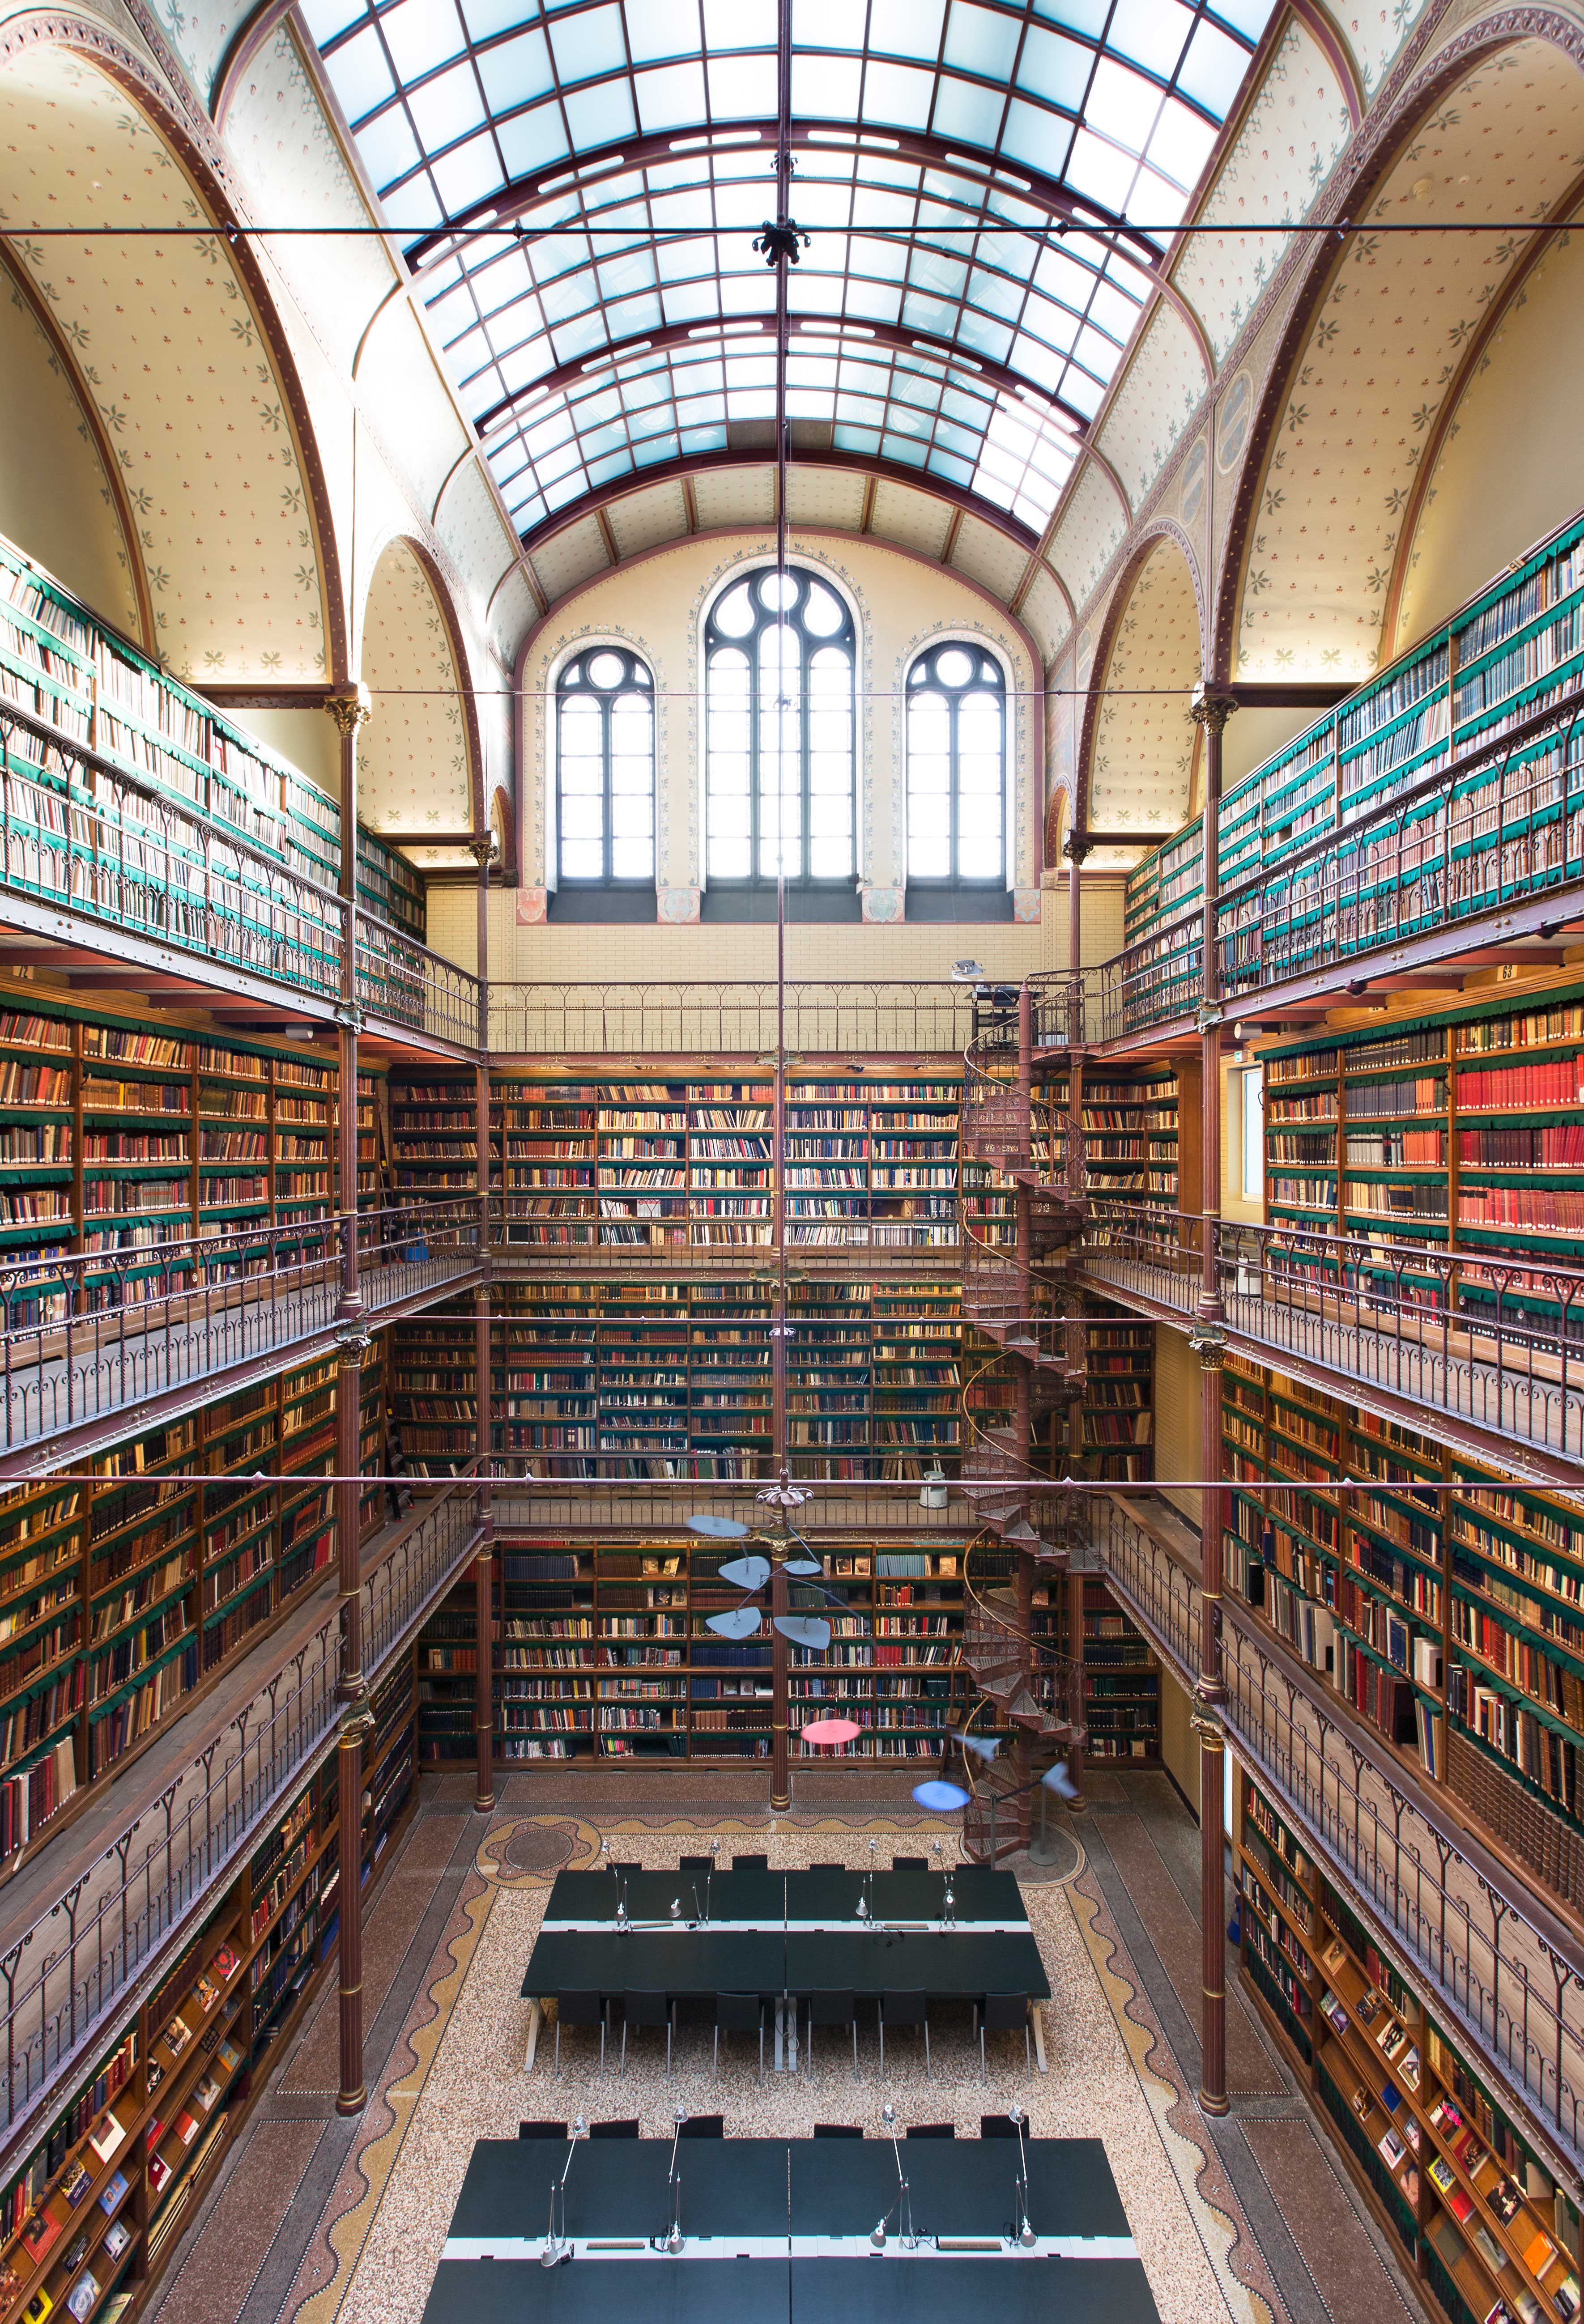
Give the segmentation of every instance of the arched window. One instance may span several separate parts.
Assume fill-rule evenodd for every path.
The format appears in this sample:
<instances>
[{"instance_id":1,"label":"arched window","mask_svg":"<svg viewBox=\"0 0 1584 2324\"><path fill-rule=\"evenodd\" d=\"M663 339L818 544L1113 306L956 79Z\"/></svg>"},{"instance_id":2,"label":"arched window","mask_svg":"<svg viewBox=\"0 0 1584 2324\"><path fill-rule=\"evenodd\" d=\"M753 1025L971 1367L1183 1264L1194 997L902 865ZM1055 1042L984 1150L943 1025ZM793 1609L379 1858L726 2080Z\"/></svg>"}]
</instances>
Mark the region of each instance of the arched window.
<instances>
[{"instance_id":1,"label":"arched window","mask_svg":"<svg viewBox=\"0 0 1584 2324\"><path fill-rule=\"evenodd\" d=\"M560 879L563 884L653 883L654 875L654 766L653 686L650 672L634 654L613 647L595 648L563 669L556 688L556 724Z\"/></svg>"},{"instance_id":2,"label":"arched window","mask_svg":"<svg viewBox=\"0 0 1584 2324\"><path fill-rule=\"evenodd\" d=\"M855 695L856 635L852 615L838 594L806 571L790 568L783 578L773 568L753 573L724 592L709 613L704 639L707 711L707 877L717 882L774 882L780 856L789 882L850 882L856 875Z\"/></svg>"},{"instance_id":3,"label":"arched window","mask_svg":"<svg viewBox=\"0 0 1584 2324\"><path fill-rule=\"evenodd\" d=\"M998 661L975 646L945 640L917 657L907 682L907 877L910 882L1005 883L1005 680Z\"/></svg>"}]
</instances>

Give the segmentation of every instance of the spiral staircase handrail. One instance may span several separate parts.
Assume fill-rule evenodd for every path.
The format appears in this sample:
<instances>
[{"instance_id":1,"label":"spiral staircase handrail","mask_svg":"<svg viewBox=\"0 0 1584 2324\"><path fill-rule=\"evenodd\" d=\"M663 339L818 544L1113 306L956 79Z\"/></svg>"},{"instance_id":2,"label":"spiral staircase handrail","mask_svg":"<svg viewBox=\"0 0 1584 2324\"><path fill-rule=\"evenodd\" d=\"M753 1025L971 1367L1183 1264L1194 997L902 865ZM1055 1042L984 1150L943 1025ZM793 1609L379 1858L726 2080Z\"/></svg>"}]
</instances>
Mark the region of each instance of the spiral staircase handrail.
<instances>
[{"instance_id":1,"label":"spiral staircase handrail","mask_svg":"<svg viewBox=\"0 0 1584 2324\"><path fill-rule=\"evenodd\" d=\"M983 1527L964 1551L963 1579L965 1593L988 1622L1005 1633L1010 1645L1032 1653L1052 1671L1065 1673L1070 1688L1076 1679L1080 1690L1084 1668L1081 1659L1061 1654L1030 1630L1026 1631L983 1598L970 1573L970 1563L975 1550L1002 1545L991 1527Z\"/></svg>"}]
</instances>

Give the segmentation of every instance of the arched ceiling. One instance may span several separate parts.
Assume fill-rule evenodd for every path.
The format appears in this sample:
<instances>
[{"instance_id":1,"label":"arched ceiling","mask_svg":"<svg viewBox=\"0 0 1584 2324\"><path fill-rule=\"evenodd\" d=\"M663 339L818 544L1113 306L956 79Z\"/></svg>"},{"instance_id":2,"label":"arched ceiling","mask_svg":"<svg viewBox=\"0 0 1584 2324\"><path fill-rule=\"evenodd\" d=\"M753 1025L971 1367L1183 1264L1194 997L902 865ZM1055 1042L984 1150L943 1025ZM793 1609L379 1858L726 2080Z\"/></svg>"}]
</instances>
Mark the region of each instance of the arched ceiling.
<instances>
[{"instance_id":1,"label":"arched ceiling","mask_svg":"<svg viewBox=\"0 0 1584 2324\"><path fill-rule=\"evenodd\" d=\"M1575 186L1584 161L1579 68L1555 44L1529 39L1482 61L1444 96L1411 140L1338 266L1310 333L1273 437L1242 584L1236 675L1255 681L1295 673L1360 678L1376 668L1416 473L1444 400L1460 383L1463 354L1533 241L1529 235L1372 235L1369 226L1425 218L1515 221L1542 218Z\"/></svg>"},{"instance_id":2,"label":"arched ceiling","mask_svg":"<svg viewBox=\"0 0 1584 2324\"><path fill-rule=\"evenodd\" d=\"M1190 813L1196 729L1190 715L1190 696L1203 669L1200 615L1186 557L1174 542L1163 540L1152 550L1127 598L1113 635L1088 770L1086 825L1098 831L1159 833L1176 829ZM1098 850L1087 861L1100 870L1131 859L1120 851Z\"/></svg>"},{"instance_id":3,"label":"arched ceiling","mask_svg":"<svg viewBox=\"0 0 1584 2324\"><path fill-rule=\"evenodd\" d=\"M449 634L428 574L410 546L399 540L387 544L376 565L365 607L361 661L363 678L373 698L373 715L359 730L358 779L360 818L375 833L458 835L474 828L468 735L461 687ZM419 844L403 851L423 870L471 867L473 858L463 849Z\"/></svg>"},{"instance_id":4,"label":"arched ceiling","mask_svg":"<svg viewBox=\"0 0 1584 2324\"><path fill-rule=\"evenodd\" d=\"M1160 277L1160 259L1243 81L1269 0L793 0L786 68L794 218L814 239L789 277L788 408L797 449L904 475L1036 542ZM774 153L782 68L774 0L309 0L305 12L366 166L406 247L510 512L531 549L622 480L764 450L774 408L774 281L750 246L774 202Z\"/></svg>"},{"instance_id":5,"label":"arched ceiling","mask_svg":"<svg viewBox=\"0 0 1584 2324\"><path fill-rule=\"evenodd\" d=\"M123 86L71 50L42 42L14 51L0 72L0 147L9 153L6 206L0 213L14 263L115 467L125 526L141 560L153 646L176 673L198 681L324 678L330 597L317 550L310 493L287 386L258 311L199 189ZM26 229L59 222L92 227L163 226L185 217L196 231L123 239L104 232L47 239Z\"/></svg>"}]
</instances>

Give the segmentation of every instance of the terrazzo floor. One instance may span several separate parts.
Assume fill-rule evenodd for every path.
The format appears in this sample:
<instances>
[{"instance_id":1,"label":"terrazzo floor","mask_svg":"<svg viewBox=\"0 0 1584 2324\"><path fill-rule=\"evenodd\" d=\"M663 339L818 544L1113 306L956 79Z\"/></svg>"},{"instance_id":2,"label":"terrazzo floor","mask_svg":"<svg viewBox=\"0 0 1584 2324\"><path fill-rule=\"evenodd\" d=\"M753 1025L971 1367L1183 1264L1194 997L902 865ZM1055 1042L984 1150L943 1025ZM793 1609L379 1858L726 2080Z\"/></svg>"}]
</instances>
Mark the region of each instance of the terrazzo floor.
<instances>
[{"instance_id":1,"label":"terrazzo floor","mask_svg":"<svg viewBox=\"0 0 1584 2324\"><path fill-rule=\"evenodd\" d=\"M517 1990L556 1869L597 1862L602 1834L627 1858L662 1868L718 1835L722 1851L767 1849L773 1868L928 1852L942 1828L913 1808L902 1779L801 1776L790 1814L769 1816L762 1775L574 1777L546 1771L505 1782L491 1817L475 1815L468 1778L431 1779L374 1903L366 1933L366 2113L351 2123L335 2115L336 2005L333 1983L316 2000L230 2152L150 2311L159 2324L418 2324L474 2139L514 2136L519 2118L638 2116L644 2135L669 2135L673 2106L725 2115L727 2135L809 2135L816 2121L855 2123L875 2134L887 2099L903 2122L954 2122L959 2135L977 2135L980 2115L1024 2105L1035 2136L1101 2135L1164 2324L1385 2324L1420 2310L1300 2092L1242 1995L1228 1997L1229 2116L1212 2123L1196 2107L1199 1831L1167 1778L1155 1773L1092 1777L1088 1812L1061 1826L1061 1860L1046 1872L1016 1864L1055 1999L1043 2012L1048 2073L1025 2072L1021 2041L993 2042L986 2083L965 2011L931 2013L932 2077L912 2039L893 2037L882 2082L875 2029L860 2029L858 2082L843 2036L821 2042L814 2074L758 2076L754 2044L741 2039L712 2082L710 2029L684 2020L669 2081L662 2034L635 2036L625 2077L599 2068L597 2034L568 2034L557 2082L549 2037L531 2077L523 2072L528 2008Z\"/></svg>"}]
</instances>

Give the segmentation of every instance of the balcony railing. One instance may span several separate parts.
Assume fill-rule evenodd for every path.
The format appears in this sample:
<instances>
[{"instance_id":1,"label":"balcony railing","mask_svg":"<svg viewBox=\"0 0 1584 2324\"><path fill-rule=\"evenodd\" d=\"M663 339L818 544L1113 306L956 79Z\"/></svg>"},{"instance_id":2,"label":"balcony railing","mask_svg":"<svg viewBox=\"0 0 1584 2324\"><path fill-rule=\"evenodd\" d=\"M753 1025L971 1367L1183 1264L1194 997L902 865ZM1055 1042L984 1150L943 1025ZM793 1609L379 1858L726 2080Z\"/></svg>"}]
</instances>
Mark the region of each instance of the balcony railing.
<instances>
[{"instance_id":1,"label":"balcony railing","mask_svg":"<svg viewBox=\"0 0 1584 2324\"><path fill-rule=\"evenodd\" d=\"M493 1056L726 1056L758 1059L769 1074L778 1037L776 991L774 982L608 982L490 983L490 1047ZM959 1056L970 1034L971 988L949 982L798 981L786 987L785 1037L788 1048L802 1056L864 1059L874 1054Z\"/></svg>"},{"instance_id":2,"label":"balcony railing","mask_svg":"<svg viewBox=\"0 0 1584 2324\"><path fill-rule=\"evenodd\" d=\"M68 1894L14 1937L0 1960L0 2133L14 2157L42 2126L46 2107L93 2064L93 2053L133 2006L169 1945L200 1912L332 1736L341 1707L336 1696L339 1618L332 1608L313 1633L220 1733L196 1753L153 1804L119 1831ZM478 1537L477 1488L470 1480L420 1492L420 1507L379 1554L361 1589L366 1673L373 1683L467 1561Z\"/></svg>"},{"instance_id":3,"label":"balcony railing","mask_svg":"<svg viewBox=\"0 0 1584 2324\"><path fill-rule=\"evenodd\" d=\"M13 1452L198 1385L238 1365L281 1353L332 1328L340 1295L342 1222L332 1217L272 1227L265 1222L179 1240L0 1265L0 1313L10 1320L0 1334L0 1450ZM465 1198L357 1214L360 1286L366 1312L374 1317L440 1288L479 1265L483 1240L480 1202Z\"/></svg>"},{"instance_id":4,"label":"balcony railing","mask_svg":"<svg viewBox=\"0 0 1584 2324\"><path fill-rule=\"evenodd\" d=\"M1299 1682L1261 1637L1254 1618L1229 1598L1224 1603L1225 1718L1235 1746L1288 1814L1337 1862L1396 1944L1453 2038L1498 2060L1514 2090L1551 2134L1573 2178L1584 2168L1579 2111L1584 2094L1584 1950L1459 1827L1358 1725L1331 1717L1320 1675ZM1189 1679L1198 1671L1200 1599L1198 1582L1116 1498L1096 1495L1097 1548L1125 1602Z\"/></svg>"},{"instance_id":5,"label":"balcony railing","mask_svg":"<svg viewBox=\"0 0 1584 2324\"><path fill-rule=\"evenodd\" d=\"M329 1006L339 999L348 907L341 898L193 806L188 806L12 703L0 699L0 890L17 901L60 911L100 928L108 945L127 935L215 966L283 986ZM370 1014L416 1033L471 1048L477 1044L479 1019L477 979L383 922L358 913L355 980L359 1001Z\"/></svg>"},{"instance_id":6,"label":"balcony railing","mask_svg":"<svg viewBox=\"0 0 1584 2324\"><path fill-rule=\"evenodd\" d=\"M1387 1237L1242 1223L1118 1205L1091 1222L1079 1260L1089 1279L1189 1317L1199 1304L1204 1234L1209 1231L1226 1320L1236 1334L1278 1357L1301 1358L1357 1383L1377 1388L1534 1451L1571 1459L1584 1457L1584 1272L1507 1252L1475 1253Z\"/></svg>"}]
</instances>

